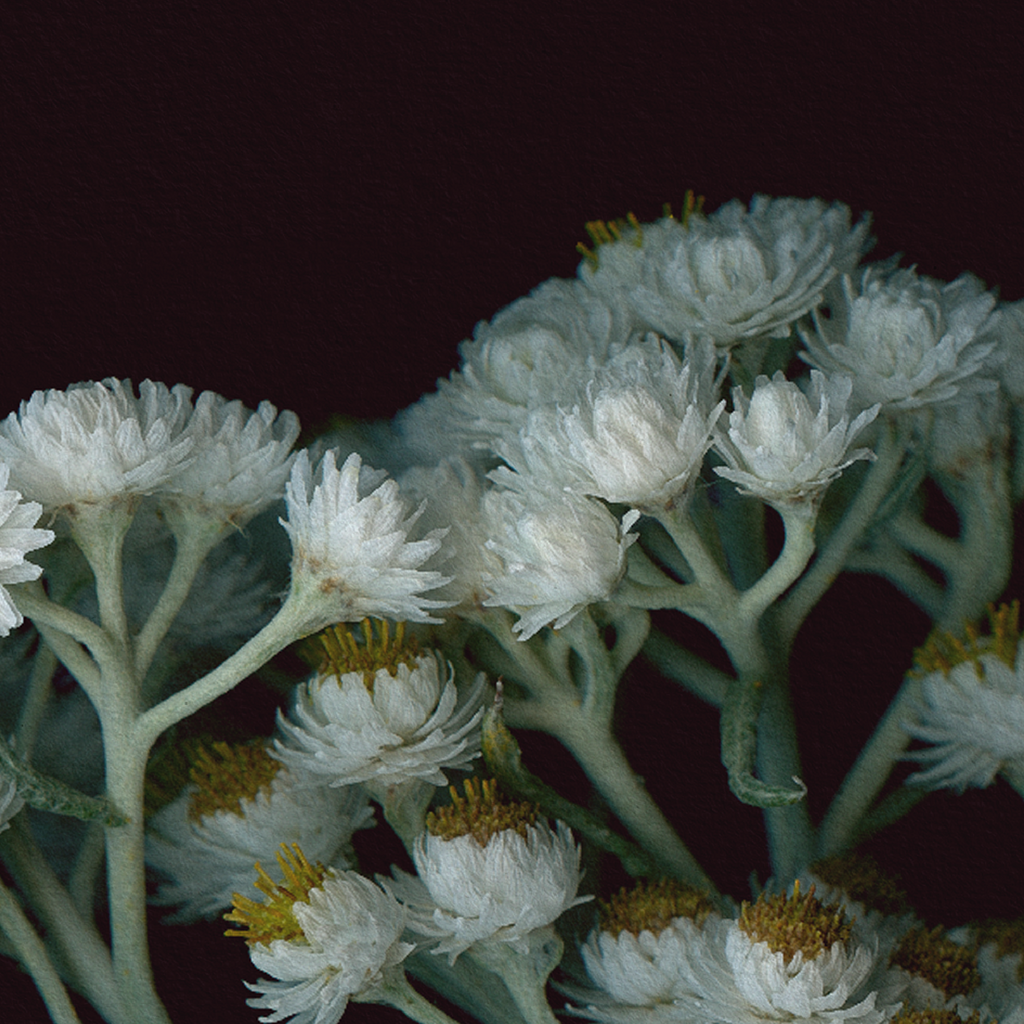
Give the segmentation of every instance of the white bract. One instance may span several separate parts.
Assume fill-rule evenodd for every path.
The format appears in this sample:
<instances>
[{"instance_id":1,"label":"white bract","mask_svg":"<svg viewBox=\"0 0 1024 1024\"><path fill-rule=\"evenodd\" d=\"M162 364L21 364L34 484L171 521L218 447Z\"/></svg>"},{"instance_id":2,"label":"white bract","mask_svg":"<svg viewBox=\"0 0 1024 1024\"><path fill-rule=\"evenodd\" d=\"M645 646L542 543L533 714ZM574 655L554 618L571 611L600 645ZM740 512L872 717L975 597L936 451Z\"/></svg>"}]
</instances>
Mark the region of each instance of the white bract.
<instances>
[{"instance_id":1,"label":"white bract","mask_svg":"<svg viewBox=\"0 0 1024 1024\"><path fill-rule=\"evenodd\" d=\"M837 203L827 207L821 200L777 199L756 195L748 209L736 199L709 216L691 216L685 224L671 218L625 230L620 240L598 247L595 265L586 259L579 267L580 278L611 304L626 303L644 324L677 342L691 332L707 334L723 349L742 339L763 335L788 337L793 322L820 302L824 288L835 275L854 268L867 240L867 220L850 229L850 209Z\"/></svg>"},{"instance_id":2,"label":"white bract","mask_svg":"<svg viewBox=\"0 0 1024 1024\"><path fill-rule=\"evenodd\" d=\"M180 435L189 410L190 389L180 384L169 390L164 384L143 380L136 398L130 382L113 379L72 386L66 390L38 391L0 424L0 457L10 464L13 483L22 493L50 509L86 504L102 504L130 495L150 494L164 486L190 456L194 440Z\"/></svg>"},{"instance_id":3,"label":"white bract","mask_svg":"<svg viewBox=\"0 0 1024 1024\"><path fill-rule=\"evenodd\" d=\"M289 453L299 433L299 421L293 412L280 412L269 402L261 402L256 412L251 412L238 401L229 401L211 391L204 391L197 400L182 435L193 441L192 460L175 474L167 489L189 508L196 507L222 521L241 526L282 494L293 458Z\"/></svg>"},{"instance_id":4,"label":"white bract","mask_svg":"<svg viewBox=\"0 0 1024 1024\"><path fill-rule=\"evenodd\" d=\"M332 872L319 887L309 891L308 902L295 902L292 910L303 932L303 939L277 939L267 945L259 943L250 948L250 957L255 967L276 980L261 980L246 986L262 995L246 1002L253 1008L272 1010L259 1021L276 1022L292 1018L292 1024L337 1024L351 999L372 993L415 947L400 941L406 922L406 912L394 899L369 880L353 872Z\"/></svg>"},{"instance_id":5,"label":"white bract","mask_svg":"<svg viewBox=\"0 0 1024 1024\"><path fill-rule=\"evenodd\" d=\"M6 590L6 586L38 579L42 572L40 567L25 560L25 553L47 546L56 536L51 530L34 528L43 510L39 502L23 502L21 494L15 490L8 490L9 467L0 462L0 636L6 636L23 622L23 617Z\"/></svg>"},{"instance_id":6,"label":"white bract","mask_svg":"<svg viewBox=\"0 0 1024 1024\"><path fill-rule=\"evenodd\" d=\"M550 491L562 488L643 509L653 509L674 503L693 484L711 441L712 429L726 403L713 406L714 350L710 343L689 345L684 363L667 344L650 335L646 342L629 346L596 372L570 409L549 406L531 413L517 439L498 443L497 450L513 468L545 482ZM499 482L507 477L500 471L492 476Z\"/></svg>"},{"instance_id":7,"label":"white bract","mask_svg":"<svg viewBox=\"0 0 1024 1024\"><path fill-rule=\"evenodd\" d=\"M189 922L218 913L231 905L233 895L250 888L254 863L261 862L270 876L279 881L282 873L274 858L281 843L298 843L311 859L341 868L352 866L351 838L355 831L374 826L373 812L366 794L359 787L329 788L324 784L313 786L298 773L282 768L269 788L241 801L238 812L220 809L195 819L191 811L194 786L154 814L149 824L146 847L146 862L167 878L153 902L181 906L167 921Z\"/></svg>"},{"instance_id":8,"label":"white bract","mask_svg":"<svg viewBox=\"0 0 1024 1024\"><path fill-rule=\"evenodd\" d=\"M529 950L529 933L549 925L569 908L591 899L576 895L582 875L580 868L581 851L565 823L558 821L554 831L543 821L525 826L526 838L512 828L493 833L484 847L470 834L444 839L425 831L416 839L412 853L419 879L395 870L395 878L386 883L411 910L410 929L440 940L432 952L448 954L450 963L475 943L507 943L520 952Z\"/></svg>"},{"instance_id":9,"label":"white bract","mask_svg":"<svg viewBox=\"0 0 1024 1024\"><path fill-rule=\"evenodd\" d=\"M484 495L483 508L490 538L486 546L502 560L503 572L487 575L483 581L490 594L483 604L512 609L521 617L513 628L525 641L547 624L560 629L588 605L609 598L626 572L626 552L638 535L627 532L640 516L637 511L629 511L619 523L599 502L569 493L553 494L531 486L533 481L519 478L522 494L512 490L493 490Z\"/></svg>"},{"instance_id":10,"label":"white bract","mask_svg":"<svg viewBox=\"0 0 1024 1024\"><path fill-rule=\"evenodd\" d=\"M449 581L447 576L418 568L440 548L442 534L435 530L419 541L411 541L407 538L420 513L410 514L394 480L381 481L381 474L362 466L359 455L350 454L339 471L334 450L325 453L314 475L304 450L295 460L286 490L288 520L280 520L290 536L293 550L292 573L293 590L301 588L322 609L317 619L306 626L308 634L335 622L360 620L365 617L390 617L400 621L438 622L427 612L444 604L420 595Z\"/></svg>"},{"instance_id":11,"label":"white bract","mask_svg":"<svg viewBox=\"0 0 1024 1024\"><path fill-rule=\"evenodd\" d=\"M830 318L815 314L815 332L800 331L808 351L800 354L806 361L830 374L844 373L854 380L853 406L862 409L877 403L888 409L905 410L951 399L966 385L977 388L994 388L996 382L977 376L997 343L993 332L998 320L991 314L996 301L977 278L965 274L948 285L917 275L913 268L892 272L886 267L867 267L856 286L850 276L844 277L842 298L832 304Z\"/></svg>"},{"instance_id":12,"label":"white bract","mask_svg":"<svg viewBox=\"0 0 1024 1024\"><path fill-rule=\"evenodd\" d=\"M275 756L296 769L321 777L333 787L364 782L386 787L419 778L438 786L448 783L441 768L467 768L480 751L479 724L483 714L484 674L480 673L462 706L457 709L458 693L452 670L437 653L417 658L413 667L401 661L393 673L386 668L377 669L369 687L359 671L336 676L317 675L297 688L292 722L279 713L278 723L288 745L275 740Z\"/></svg>"},{"instance_id":13,"label":"white bract","mask_svg":"<svg viewBox=\"0 0 1024 1024\"><path fill-rule=\"evenodd\" d=\"M845 411L852 387L849 378L839 376L829 379L813 370L808 396L778 370L771 380L762 375L757 378L753 395L748 399L740 387L733 390L735 410L730 414L728 432L719 434L714 447L729 465L715 468L716 473L737 484L742 493L754 495L773 505L813 504L819 501L828 484L855 460L875 458L867 448L847 451L855 436L877 415L878 405L862 412L850 423Z\"/></svg>"},{"instance_id":14,"label":"white bract","mask_svg":"<svg viewBox=\"0 0 1024 1024\"><path fill-rule=\"evenodd\" d=\"M910 782L930 788L950 788L962 791L969 786L984 788L992 783L997 773L1006 768L1024 771L1024 644L1019 644L1013 669L995 654L981 654L978 659L981 675L972 660L952 666L947 676L941 670L930 673L922 682L923 699L914 722L904 723L904 728L913 736L930 744L926 749L912 752L907 756L930 766L910 777Z\"/></svg>"}]
</instances>

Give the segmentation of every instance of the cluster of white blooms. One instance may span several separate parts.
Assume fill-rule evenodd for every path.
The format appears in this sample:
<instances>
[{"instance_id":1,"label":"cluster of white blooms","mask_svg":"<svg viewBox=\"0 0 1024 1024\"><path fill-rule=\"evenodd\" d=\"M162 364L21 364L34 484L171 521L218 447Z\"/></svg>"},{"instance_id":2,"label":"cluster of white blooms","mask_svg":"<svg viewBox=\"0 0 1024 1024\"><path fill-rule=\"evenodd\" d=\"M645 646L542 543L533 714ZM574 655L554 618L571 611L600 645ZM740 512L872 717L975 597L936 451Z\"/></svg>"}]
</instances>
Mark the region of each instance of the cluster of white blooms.
<instances>
[{"instance_id":1,"label":"cluster of white blooms","mask_svg":"<svg viewBox=\"0 0 1024 1024\"><path fill-rule=\"evenodd\" d=\"M6 636L23 622L23 617L7 593L6 586L38 579L42 568L25 560L25 554L50 544L55 536L51 530L34 528L43 510L38 502L23 502L21 492L7 489L10 471L7 465L0 461L0 636Z\"/></svg>"}]
</instances>

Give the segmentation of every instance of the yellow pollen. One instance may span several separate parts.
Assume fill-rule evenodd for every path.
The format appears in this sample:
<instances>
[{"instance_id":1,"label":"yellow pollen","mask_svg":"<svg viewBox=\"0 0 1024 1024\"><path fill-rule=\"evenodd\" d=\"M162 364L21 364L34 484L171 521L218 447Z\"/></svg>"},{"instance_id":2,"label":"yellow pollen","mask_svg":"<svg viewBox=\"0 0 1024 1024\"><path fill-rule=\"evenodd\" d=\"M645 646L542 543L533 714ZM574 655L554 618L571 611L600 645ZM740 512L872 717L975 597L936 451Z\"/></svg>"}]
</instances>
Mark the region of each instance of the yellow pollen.
<instances>
[{"instance_id":1,"label":"yellow pollen","mask_svg":"<svg viewBox=\"0 0 1024 1024\"><path fill-rule=\"evenodd\" d=\"M908 933L890 958L890 964L924 979L944 994L947 1000L957 995L967 995L979 986L981 981L976 958L970 949L959 945L945 936L941 927L937 926L933 930L917 929Z\"/></svg>"},{"instance_id":2,"label":"yellow pollen","mask_svg":"<svg viewBox=\"0 0 1024 1024\"><path fill-rule=\"evenodd\" d=\"M224 935L243 937L250 946L260 943L267 945L277 939L305 941L304 933L294 914L294 903L308 903L311 890L322 887L324 881L334 873L320 863L310 864L298 845L293 843L290 848L282 843L277 859L284 876L282 883L275 882L256 862L257 881L253 884L267 897L263 903L259 903L237 893L233 896L233 911L223 915L223 919L242 925L245 930L231 929L225 931Z\"/></svg>"},{"instance_id":3,"label":"yellow pollen","mask_svg":"<svg viewBox=\"0 0 1024 1024\"><path fill-rule=\"evenodd\" d=\"M591 247L579 242L575 248L595 269L599 263L598 249L602 246L627 239L636 248L643 248L643 231L641 223L633 213L629 212L624 219L620 218L607 221L597 220L586 222L584 227L591 240ZM688 227L689 219L695 214L699 215L703 211L704 196L694 196L693 190L687 190L684 197L680 221L684 228ZM663 206L663 216L667 219L674 219L670 204L666 202Z\"/></svg>"},{"instance_id":4,"label":"yellow pollen","mask_svg":"<svg viewBox=\"0 0 1024 1024\"><path fill-rule=\"evenodd\" d=\"M800 895L799 883L795 881L792 896L784 894L768 897L763 893L754 904L743 901L739 918L739 926L754 942L765 941L773 952L781 952L787 965L797 953L802 952L804 962L811 961L838 942L845 943L851 935L851 924L845 921L844 908L834 904L826 906L814 897L815 888L813 884L805 896Z\"/></svg>"},{"instance_id":5,"label":"yellow pollen","mask_svg":"<svg viewBox=\"0 0 1024 1024\"><path fill-rule=\"evenodd\" d=\"M195 745L189 776L197 788L189 799L188 816L194 823L220 809L242 817L242 801L254 799L260 791L269 791L282 763L269 756L263 740L232 745L219 740L207 746L199 743Z\"/></svg>"},{"instance_id":6,"label":"yellow pollen","mask_svg":"<svg viewBox=\"0 0 1024 1024\"><path fill-rule=\"evenodd\" d=\"M886 915L895 916L908 912L910 905L906 893L900 888L896 879L885 874L874 859L867 855L851 853L822 859L811 865L811 872L828 885L841 889L851 900L864 904L868 909L877 910Z\"/></svg>"},{"instance_id":7,"label":"yellow pollen","mask_svg":"<svg viewBox=\"0 0 1024 1024\"><path fill-rule=\"evenodd\" d=\"M641 882L631 889L623 888L607 902L599 902L602 931L618 936L622 931L628 931L637 937L644 929L656 935L670 927L674 918L688 917L700 926L714 910L714 904L708 893L672 879L662 879L654 882Z\"/></svg>"},{"instance_id":8,"label":"yellow pollen","mask_svg":"<svg viewBox=\"0 0 1024 1024\"><path fill-rule=\"evenodd\" d=\"M382 669L397 677L399 665L405 664L413 670L420 655L415 637L405 638L405 622L397 624L394 637L391 636L390 625L386 620L379 620L375 631L370 619L362 619L361 627L363 639L361 644L349 629L339 624L329 628L319 635L320 646L318 672L325 678L336 677L355 672L361 673L367 689L372 693L376 673Z\"/></svg>"},{"instance_id":9,"label":"yellow pollen","mask_svg":"<svg viewBox=\"0 0 1024 1024\"><path fill-rule=\"evenodd\" d=\"M981 635L977 626L969 622L964 625L964 638L947 631L935 630L914 654L915 666L911 674L921 677L937 670L948 676L952 668L967 661L972 662L979 680L984 678L984 669L980 659L982 655L995 655L1011 668L1015 667L1018 647L1021 637L1019 625L1020 601L1015 599L1010 605L988 605L988 612L990 635Z\"/></svg>"},{"instance_id":10,"label":"yellow pollen","mask_svg":"<svg viewBox=\"0 0 1024 1024\"><path fill-rule=\"evenodd\" d=\"M426 818L427 829L433 835L444 840L450 840L465 835L471 835L481 847L485 847L495 833L514 829L522 838L527 839L527 827L535 824L539 807L526 801L515 803L503 801L498 794L496 781L467 779L464 784L466 798L460 797L455 786L448 787L453 803L429 812Z\"/></svg>"},{"instance_id":11,"label":"yellow pollen","mask_svg":"<svg viewBox=\"0 0 1024 1024\"><path fill-rule=\"evenodd\" d=\"M901 1010L892 1020L892 1024L980 1024L980 1011L974 1010L968 1018L962 1018L956 1010L942 1010L929 1009L925 1010Z\"/></svg>"}]
</instances>

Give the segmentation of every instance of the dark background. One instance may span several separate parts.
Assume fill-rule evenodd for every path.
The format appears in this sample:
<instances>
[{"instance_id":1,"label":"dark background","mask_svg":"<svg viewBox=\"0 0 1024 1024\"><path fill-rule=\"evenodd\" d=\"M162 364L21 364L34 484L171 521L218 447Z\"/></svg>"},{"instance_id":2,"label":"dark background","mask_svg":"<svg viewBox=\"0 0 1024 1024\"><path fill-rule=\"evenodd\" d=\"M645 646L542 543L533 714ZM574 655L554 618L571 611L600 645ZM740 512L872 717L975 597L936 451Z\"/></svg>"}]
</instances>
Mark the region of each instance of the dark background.
<instances>
[{"instance_id":1,"label":"dark background","mask_svg":"<svg viewBox=\"0 0 1024 1024\"><path fill-rule=\"evenodd\" d=\"M253 406L263 398L296 410L309 427L337 412L363 417L390 416L450 371L472 326L551 275L572 276L585 220L634 213L647 220L693 187L711 206L757 193L833 198L874 213L879 257L900 249L925 272L947 280L969 268L1011 301L1024 296L1024 211L1021 196L1021 33L1019 19L935 4L633 4L610 15L591 4L347 4L63 3L9 5L2 57L5 122L3 139L0 416L37 390L113 375L209 388ZM928 626L875 580L842 580L818 610L798 655L797 697L812 784L834 786L900 678ZM750 869L765 870L757 816L731 804L716 763L714 715L638 670L623 692L623 735L636 764L725 885L739 897ZM931 798L884 849L917 902L932 918L1024 912L1019 855L1022 807L1002 783L985 792ZM220 938L208 929L156 929L156 959L162 990L180 1020L254 1020L238 978L255 976L240 942ZM41 1014L30 988L4 969L14 1002L30 1022ZM345 1019L371 1020L379 1011L354 1005Z\"/></svg>"}]
</instances>

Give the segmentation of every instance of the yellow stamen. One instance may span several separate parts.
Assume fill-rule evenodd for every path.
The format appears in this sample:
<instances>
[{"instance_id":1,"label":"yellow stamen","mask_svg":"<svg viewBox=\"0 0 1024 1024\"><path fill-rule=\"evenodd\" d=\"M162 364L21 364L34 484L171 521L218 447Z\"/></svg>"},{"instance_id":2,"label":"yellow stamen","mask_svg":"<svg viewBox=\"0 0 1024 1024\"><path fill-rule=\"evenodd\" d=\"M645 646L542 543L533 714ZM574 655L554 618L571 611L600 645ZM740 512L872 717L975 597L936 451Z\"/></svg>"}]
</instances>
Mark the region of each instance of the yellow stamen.
<instances>
[{"instance_id":1,"label":"yellow stamen","mask_svg":"<svg viewBox=\"0 0 1024 1024\"><path fill-rule=\"evenodd\" d=\"M1021 637L1019 622L1020 601L1015 599L1011 604L997 607L991 603L987 610L989 621L990 635L982 635L975 624L966 621L962 638L948 631L935 630L914 654L915 667L910 673L919 677L938 670L948 676L952 668L970 660L979 679L985 679L981 655L995 655L1011 668L1015 667L1018 647Z\"/></svg>"},{"instance_id":2,"label":"yellow stamen","mask_svg":"<svg viewBox=\"0 0 1024 1024\"><path fill-rule=\"evenodd\" d=\"M268 792L282 764L270 756L263 741L231 745L222 741L216 741L207 746L196 743L189 775L196 788L189 800L188 817L195 822L221 809L242 817L242 801L253 800L260 791Z\"/></svg>"},{"instance_id":3,"label":"yellow stamen","mask_svg":"<svg viewBox=\"0 0 1024 1024\"><path fill-rule=\"evenodd\" d=\"M637 936L645 930L657 935L670 926L675 918L688 917L700 926L714 910L714 904L708 893L673 879L663 879L653 882L641 882L631 889L623 888L607 902L599 902L601 930L617 937L624 929Z\"/></svg>"},{"instance_id":4,"label":"yellow stamen","mask_svg":"<svg viewBox=\"0 0 1024 1024\"><path fill-rule=\"evenodd\" d=\"M397 676L399 665L404 664L413 669L420 655L418 644L415 637L405 635L405 623L398 623L393 639L387 620L378 621L376 631L368 618L362 620L361 627L363 639L361 644L349 629L339 624L325 630L318 638L322 647L319 673L324 678L336 677L355 672L361 673L367 689L372 692L376 673L383 669L393 676Z\"/></svg>"},{"instance_id":5,"label":"yellow stamen","mask_svg":"<svg viewBox=\"0 0 1024 1024\"><path fill-rule=\"evenodd\" d=\"M753 905L745 901L742 905L739 921L740 928L755 942L765 941L773 952L781 952L787 965L799 951L806 962L831 949L836 942L846 943L851 933L851 924L845 921L843 908L836 905L825 905L815 898L813 884L805 896L801 897L799 883L795 881L792 896L785 894L768 897L763 893Z\"/></svg>"},{"instance_id":6,"label":"yellow stamen","mask_svg":"<svg viewBox=\"0 0 1024 1024\"><path fill-rule=\"evenodd\" d=\"M937 926L933 930L917 929L908 933L890 958L891 965L899 967L911 974L922 978L942 992L947 1000L957 995L967 995L977 988L981 981L976 958L970 949L959 945L944 935L941 927Z\"/></svg>"},{"instance_id":7,"label":"yellow stamen","mask_svg":"<svg viewBox=\"0 0 1024 1024\"><path fill-rule=\"evenodd\" d=\"M440 839L449 840L465 835L471 835L484 848L496 833L512 829L525 839L527 835L527 827L535 824L539 808L525 801L519 803L505 802L499 797L496 780L467 779L464 784L465 798L461 797L454 786L448 787L453 804L437 808L426 816L426 825L429 832Z\"/></svg>"},{"instance_id":8,"label":"yellow stamen","mask_svg":"<svg viewBox=\"0 0 1024 1024\"><path fill-rule=\"evenodd\" d=\"M811 865L811 872L828 885L841 889L852 900L863 904L869 909L877 910L886 915L895 916L905 913L911 908L905 892L900 888L896 879L885 874L874 859L867 855L850 853L819 860Z\"/></svg>"}]
</instances>

